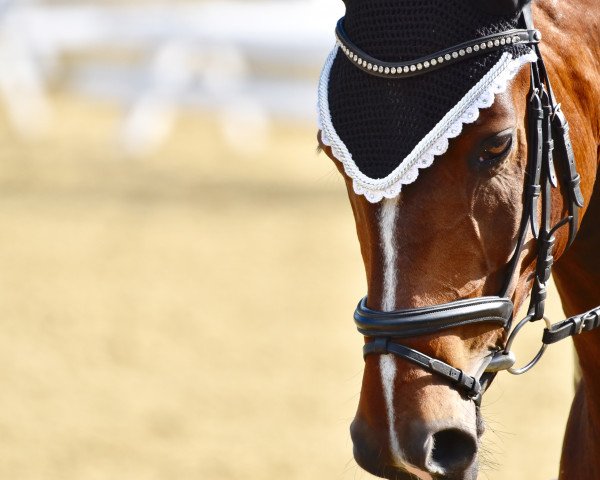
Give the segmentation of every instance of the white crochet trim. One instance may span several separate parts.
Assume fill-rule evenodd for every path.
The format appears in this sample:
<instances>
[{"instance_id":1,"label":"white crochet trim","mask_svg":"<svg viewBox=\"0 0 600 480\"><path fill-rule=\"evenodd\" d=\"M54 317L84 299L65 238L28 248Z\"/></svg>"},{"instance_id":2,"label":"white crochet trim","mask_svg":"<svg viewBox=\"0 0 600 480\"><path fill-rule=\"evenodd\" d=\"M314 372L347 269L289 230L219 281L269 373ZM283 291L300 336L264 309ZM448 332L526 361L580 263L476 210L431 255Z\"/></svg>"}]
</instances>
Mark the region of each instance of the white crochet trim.
<instances>
[{"instance_id":1,"label":"white crochet trim","mask_svg":"<svg viewBox=\"0 0 600 480\"><path fill-rule=\"evenodd\" d=\"M448 149L449 139L457 137L461 133L463 125L472 123L478 119L480 110L492 106L496 95L506 91L509 83L524 64L537 61L537 55L532 51L513 60L511 53L505 52L497 63L443 118L417 145L409 155L385 178L375 179L368 177L361 172L353 160L352 155L338 135L334 127L329 107L328 93L330 72L339 49L336 44L328 58L321 74L318 95L318 126L321 131L321 141L331 147L334 155L343 165L346 173L353 181L353 187L356 194L363 195L372 203L376 203L385 198L393 198L398 196L403 186L414 182L418 176L420 169L431 166L436 156L443 155Z\"/></svg>"}]
</instances>

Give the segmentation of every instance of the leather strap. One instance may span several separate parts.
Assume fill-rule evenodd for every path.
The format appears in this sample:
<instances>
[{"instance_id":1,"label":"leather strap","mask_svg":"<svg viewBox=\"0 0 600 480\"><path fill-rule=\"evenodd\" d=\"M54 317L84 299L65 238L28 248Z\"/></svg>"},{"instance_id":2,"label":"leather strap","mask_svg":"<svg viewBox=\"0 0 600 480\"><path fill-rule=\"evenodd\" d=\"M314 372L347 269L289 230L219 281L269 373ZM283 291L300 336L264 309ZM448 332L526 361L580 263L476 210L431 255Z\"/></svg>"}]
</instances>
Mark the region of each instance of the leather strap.
<instances>
[{"instance_id":1,"label":"leather strap","mask_svg":"<svg viewBox=\"0 0 600 480\"><path fill-rule=\"evenodd\" d=\"M558 104L556 104L545 64L538 45L533 45L538 57L537 63L531 65L531 89L534 97L539 96L539 106L535 97L528 113L530 117L529 134L530 161L539 161L540 140L542 149L541 163L536 163L535 168L536 184L539 180L542 197L542 224L539 233L534 230L534 234L537 238L538 254L535 279L532 288L531 299L528 313L534 321L543 318L547 293L546 285L551 275L551 271L554 261L553 252L556 239L553 234L565 224L569 223L569 247L577 234L579 209L583 206L583 199L580 188L580 178L577 172L566 120ZM563 180L568 192L565 198L570 215L552 227L552 189L558 185L554 162L554 152L556 145L557 159L564 165L563 169L567 172L567 178ZM522 17L525 28L533 29L533 21L530 4L524 8ZM537 214L537 196L534 196L530 213L533 228ZM541 122L542 136L531 131L534 125L539 128ZM555 146L554 138L558 139ZM537 177L541 169L541 176Z\"/></svg>"},{"instance_id":2,"label":"leather strap","mask_svg":"<svg viewBox=\"0 0 600 480\"><path fill-rule=\"evenodd\" d=\"M474 39L431 54L408 62L387 62L376 58L361 49L351 41L344 27L344 16L337 23L335 34L338 41L347 58L354 63L356 67L371 75L387 78L405 78L417 76L463 60L504 48L508 44L526 44L530 45L539 43L542 38L540 32L534 29L514 29Z\"/></svg>"},{"instance_id":3,"label":"leather strap","mask_svg":"<svg viewBox=\"0 0 600 480\"><path fill-rule=\"evenodd\" d=\"M482 297L471 299L461 300L441 305L388 312L377 311L369 309L366 305L367 299L363 298L358 305L354 314L354 318L358 331L365 336L386 336L398 338L406 338L436 333L440 331L465 325L480 323L494 323L503 328L508 328L511 320L513 307L512 303L508 298L490 297Z\"/></svg>"},{"instance_id":4,"label":"leather strap","mask_svg":"<svg viewBox=\"0 0 600 480\"><path fill-rule=\"evenodd\" d=\"M580 176L576 168L573 150L569 133L569 125L564 114L559 105L555 105L552 122L553 134L556 139L556 149L561 160L565 171L563 178L568 194L568 210L571 217L569 239L567 248L571 246L574 240L578 230L579 220L579 208L583 208L584 204L584 200L580 185Z\"/></svg>"},{"instance_id":5,"label":"leather strap","mask_svg":"<svg viewBox=\"0 0 600 480\"><path fill-rule=\"evenodd\" d=\"M600 306L585 313L571 317L555 324L550 328L545 328L542 341L546 345L555 343L566 338L580 334L585 331L590 331L599 327L600 327Z\"/></svg>"},{"instance_id":6,"label":"leather strap","mask_svg":"<svg viewBox=\"0 0 600 480\"><path fill-rule=\"evenodd\" d=\"M580 186L580 177L577 171L574 154L569 132L569 125L559 103L555 99L549 76L538 45L533 46L538 56L538 67L541 75L546 85L552 108L551 125L552 136L555 142L555 150L562 166L564 171L562 178L563 183L568 193L568 210L571 218L569 223L570 229L569 240L566 248L571 246L577 234L579 222L579 208L583 208L584 204L584 200ZM523 12L524 23L526 28L533 28L533 20L531 10L531 6L527 5ZM556 187L556 183L552 184Z\"/></svg>"},{"instance_id":7,"label":"leather strap","mask_svg":"<svg viewBox=\"0 0 600 480\"><path fill-rule=\"evenodd\" d=\"M544 87L541 98L544 112L543 133L543 163L546 168L548 177L553 188L557 188L558 184L554 162L554 145L552 127L552 122L553 108L550 95Z\"/></svg>"},{"instance_id":8,"label":"leather strap","mask_svg":"<svg viewBox=\"0 0 600 480\"><path fill-rule=\"evenodd\" d=\"M391 353L407 360L423 368L428 371L439 375L447 379L457 388L461 390L470 398L474 399L480 396L481 390L481 386L477 379L464 373L462 370L455 368L442 361L435 359L408 347L391 342L389 338L379 337L364 345L363 350L364 358L371 354L386 354Z\"/></svg>"},{"instance_id":9,"label":"leather strap","mask_svg":"<svg viewBox=\"0 0 600 480\"><path fill-rule=\"evenodd\" d=\"M531 185L527 193L530 205L530 215L531 229L535 238L539 237L539 227L537 219L538 203L541 191L541 186L540 186L542 170L543 144L543 127L544 113L539 92L533 81L532 83L528 112L528 149L530 172L532 179ZM534 65L531 66L532 71L531 75L534 79Z\"/></svg>"}]
</instances>

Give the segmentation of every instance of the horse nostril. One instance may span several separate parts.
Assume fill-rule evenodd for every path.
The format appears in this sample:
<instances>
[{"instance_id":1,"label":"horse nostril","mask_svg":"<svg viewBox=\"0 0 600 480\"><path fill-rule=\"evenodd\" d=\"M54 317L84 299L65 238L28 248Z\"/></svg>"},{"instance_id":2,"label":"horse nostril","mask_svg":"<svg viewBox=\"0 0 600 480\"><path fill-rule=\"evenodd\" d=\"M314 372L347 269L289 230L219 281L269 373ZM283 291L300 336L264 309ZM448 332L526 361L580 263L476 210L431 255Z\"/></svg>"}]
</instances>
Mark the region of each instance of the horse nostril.
<instances>
[{"instance_id":1,"label":"horse nostril","mask_svg":"<svg viewBox=\"0 0 600 480\"><path fill-rule=\"evenodd\" d=\"M474 436L462 430L456 429L446 429L433 434L433 447L430 456L429 462L432 467L441 469L445 473L456 473L465 471L472 463L475 458L477 451L477 443Z\"/></svg>"}]
</instances>

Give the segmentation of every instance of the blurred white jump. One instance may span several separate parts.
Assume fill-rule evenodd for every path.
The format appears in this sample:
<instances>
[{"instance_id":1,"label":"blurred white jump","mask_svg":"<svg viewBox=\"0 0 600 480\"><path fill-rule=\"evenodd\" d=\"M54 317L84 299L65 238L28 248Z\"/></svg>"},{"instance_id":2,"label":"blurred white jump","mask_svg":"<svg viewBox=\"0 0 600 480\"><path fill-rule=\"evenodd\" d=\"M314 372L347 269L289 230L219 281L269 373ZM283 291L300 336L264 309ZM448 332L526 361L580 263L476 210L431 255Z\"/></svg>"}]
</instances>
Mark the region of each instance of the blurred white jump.
<instances>
[{"instance_id":1,"label":"blurred white jump","mask_svg":"<svg viewBox=\"0 0 600 480\"><path fill-rule=\"evenodd\" d=\"M26 131L28 120L33 124L48 115L43 91L51 83L91 96L121 102L126 111L119 137L129 153L142 153L156 148L168 137L181 108L213 112L222 119L224 134L234 143L238 132L244 148L249 148L248 139L264 137L273 119L312 120L314 113L316 80L320 66L333 43L333 24L342 13L342 0L304 0L218 1L175 5L166 3L102 6L100 2L83 5L55 6L16 1L8 2L4 9L0 0L0 61L11 68L0 68L0 88L13 122ZM96 54L103 51L117 52L128 61L120 61ZM77 62L65 62L67 58L77 58Z\"/></svg>"}]
</instances>

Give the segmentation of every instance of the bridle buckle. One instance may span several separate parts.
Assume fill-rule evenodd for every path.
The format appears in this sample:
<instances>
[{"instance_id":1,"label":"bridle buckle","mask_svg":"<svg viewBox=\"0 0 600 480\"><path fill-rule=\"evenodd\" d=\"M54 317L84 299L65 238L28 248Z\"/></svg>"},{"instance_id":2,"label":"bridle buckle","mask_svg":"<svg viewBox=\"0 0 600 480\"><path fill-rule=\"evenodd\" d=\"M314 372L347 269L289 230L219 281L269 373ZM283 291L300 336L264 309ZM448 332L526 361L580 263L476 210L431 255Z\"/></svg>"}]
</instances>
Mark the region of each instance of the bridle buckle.
<instances>
[{"instance_id":1,"label":"bridle buckle","mask_svg":"<svg viewBox=\"0 0 600 480\"><path fill-rule=\"evenodd\" d=\"M516 362L516 357L513 351L509 351L499 350L492 354L492 358L490 362L485 369L485 373L496 373L502 371L507 370L513 367Z\"/></svg>"},{"instance_id":2,"label":"bridle buckle","mask_svg":"<svg viewBox=\"0 0 600 480\"><path fill-rule=\"evenodd\" d=\"M578 335L582 333L584 329L585 325L586 318L585 315L583 315L573 319L575 327L575 334Z\"/></svg>"}]
</instances>

